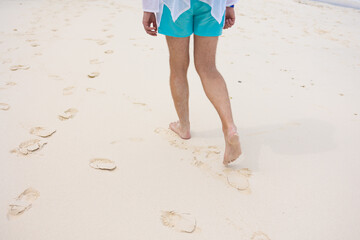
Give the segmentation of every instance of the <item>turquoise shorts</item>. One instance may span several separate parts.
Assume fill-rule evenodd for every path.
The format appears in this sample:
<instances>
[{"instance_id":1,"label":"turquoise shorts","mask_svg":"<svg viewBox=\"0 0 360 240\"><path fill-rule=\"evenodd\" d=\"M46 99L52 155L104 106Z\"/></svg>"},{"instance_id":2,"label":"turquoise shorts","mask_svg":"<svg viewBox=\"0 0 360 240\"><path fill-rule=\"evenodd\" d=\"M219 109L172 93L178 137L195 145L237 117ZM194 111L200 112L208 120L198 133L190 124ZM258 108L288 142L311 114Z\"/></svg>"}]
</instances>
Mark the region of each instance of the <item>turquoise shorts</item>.
<instances>
[{"instance_id":1,"label":"turquoise shorts","mask_svg":"<svg viewBox=\"0 0 360 240\"><path fill-rule=\"evenodd\" d=\"M216 20L211 14L211 7L207 4L198 0L191 0L191 5L190 9L186 11L178 17L176 21L174 22L171 15L171 12L168 7L164 4L163 11L158 32L161 34L174 37L189 37L193 33L199 36L212 37L221 36L225 20L225 11L220 25Z\"/></svg>"}]
</instances>

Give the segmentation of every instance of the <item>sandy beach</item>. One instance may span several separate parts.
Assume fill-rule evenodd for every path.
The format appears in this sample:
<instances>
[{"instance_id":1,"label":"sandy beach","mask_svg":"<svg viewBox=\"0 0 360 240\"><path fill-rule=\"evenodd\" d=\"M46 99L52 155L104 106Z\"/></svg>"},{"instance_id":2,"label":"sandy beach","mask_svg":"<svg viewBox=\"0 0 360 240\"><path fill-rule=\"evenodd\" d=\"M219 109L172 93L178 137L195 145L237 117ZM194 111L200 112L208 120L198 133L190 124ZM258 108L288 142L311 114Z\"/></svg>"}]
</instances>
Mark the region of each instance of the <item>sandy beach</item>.
<instances>
[{"instance_id":1,"label":"sandy beach","mask_svg":"<svg viewBox=\"0 0 360 240\"><path fill-rule=\"evenodd\" d=\"M183 239L226 240L333 240L356 239L360 234L360 174L360 10L303 0L263 0L241 1L236 6L236 24L219 38L217 66L227 82L235 121L238 127L243 153L239 159L228 167L223 166L224 143L220 119L204 93L192 60L189 68L191 140L182 140L168 129L168 123L177 120L169 86L168 51L164 36L150 37L143 31L141 1L111 0L27 0L1 0L0 8L0 240L42 240L86 239L169 240Z\"/></svg>"}]
</instances>

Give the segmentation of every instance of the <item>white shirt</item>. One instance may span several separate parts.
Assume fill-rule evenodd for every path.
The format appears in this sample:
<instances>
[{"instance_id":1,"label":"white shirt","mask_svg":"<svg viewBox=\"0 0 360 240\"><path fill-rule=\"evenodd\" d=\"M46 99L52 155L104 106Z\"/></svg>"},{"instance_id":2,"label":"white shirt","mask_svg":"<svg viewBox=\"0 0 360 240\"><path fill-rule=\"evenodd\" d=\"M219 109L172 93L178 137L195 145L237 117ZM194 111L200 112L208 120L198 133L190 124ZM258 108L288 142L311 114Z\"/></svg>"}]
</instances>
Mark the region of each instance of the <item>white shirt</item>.
<instances>
[{"instance_id":1,"label":"white shirt","mask_svg":"<svg viewBox=\"0 0 360 240\"><path fill-rule=\"evenodd\" d=\"M143 0L143 11L156 13L157 26L160 26L161 18L164 4L170 9L173 21L175 22L178 17L183 13L189 9L190 9L190 0ZM216 19L219 24L222 22L222 18L224 13L227 6L230 6L238 2L240 0L199 0L208 4L212 8L211 12L212 16Z\"/></svg>"}]
</instances>

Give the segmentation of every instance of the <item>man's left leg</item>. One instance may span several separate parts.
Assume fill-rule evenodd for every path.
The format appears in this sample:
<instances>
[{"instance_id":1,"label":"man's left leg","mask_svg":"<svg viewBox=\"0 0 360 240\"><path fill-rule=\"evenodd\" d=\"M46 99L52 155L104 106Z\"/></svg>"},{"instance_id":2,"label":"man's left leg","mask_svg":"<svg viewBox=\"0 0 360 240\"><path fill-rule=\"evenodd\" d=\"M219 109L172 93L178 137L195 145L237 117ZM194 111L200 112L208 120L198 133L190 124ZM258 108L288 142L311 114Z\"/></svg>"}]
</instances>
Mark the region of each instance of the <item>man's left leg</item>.
<instances>
[{"instance_id":1,"label":"man's left leg","mask_svg":"<svg viewBox=\"0 0 360 240\"><path fill-rule=\"evenodd\" d=\"M170 76L170 82L171 92L174 103L175 108L179 117L179 121L170 123L169 127L183 139L188 139L191 137L190 133L189 110L189 90L187 76L187 72L189 64L189 45L190 37L180 38L176 37L166 36L166 38L169 50Z\"/></svg>"}]
</instances>

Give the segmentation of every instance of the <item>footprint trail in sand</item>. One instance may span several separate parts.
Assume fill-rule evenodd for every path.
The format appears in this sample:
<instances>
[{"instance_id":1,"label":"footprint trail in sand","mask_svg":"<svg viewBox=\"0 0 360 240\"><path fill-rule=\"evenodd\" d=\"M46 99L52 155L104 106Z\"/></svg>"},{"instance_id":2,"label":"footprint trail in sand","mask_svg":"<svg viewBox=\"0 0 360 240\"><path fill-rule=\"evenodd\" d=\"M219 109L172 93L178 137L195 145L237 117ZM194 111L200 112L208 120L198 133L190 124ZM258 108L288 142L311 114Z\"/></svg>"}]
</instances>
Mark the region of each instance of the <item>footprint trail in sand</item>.
<instances>
[{"instance_id":1,"label":"footprint trail in sand","mask_svg":"<svg viewBox=\"0 0 360 240\"><path fill-rule=\"evenodd\" d=\"M33 202L40 196L40 194L36 189L32 188L28 188L17 197L14 201L9 204L9 209L7 215L8 219L21 215L32 207Z\"/></svg>"},{"instance_id":2,"label":"footprint trail in sand","mask_svg":"<svg viewBox=\"0 0 360 240\"><path fill-rule=\"evenodd\" d=\"M217 179L219 179L231 187L236 189L244 193L251 193L249 179L251 176L251 170L246 168L239 169L231 168L226 168L220 171L218 163L222 162L221 155L221 151L219 147L215 146L199 146L191 145L188 141L181 139L174 133L169 129L162 128L158 128L153 131L160 135L169 142L171 146L184 150L190 151L193 157L190 163L194 166L198 168Z\"/></svg>"},{"instance_id":3,"label":"footprint trail in sand","mask_svg":"<svg viewBox=\"0 0 360 240\"><path fill-rule=\"evenodd\" d=\"M163 211L161 215L161 221L164 226L174 229L177 231L187 233L192 233L195 231L196 227L196 219L189 213L178 213L174 211Z\"/></svg>"}]
</instances>

